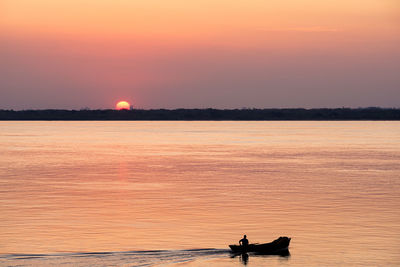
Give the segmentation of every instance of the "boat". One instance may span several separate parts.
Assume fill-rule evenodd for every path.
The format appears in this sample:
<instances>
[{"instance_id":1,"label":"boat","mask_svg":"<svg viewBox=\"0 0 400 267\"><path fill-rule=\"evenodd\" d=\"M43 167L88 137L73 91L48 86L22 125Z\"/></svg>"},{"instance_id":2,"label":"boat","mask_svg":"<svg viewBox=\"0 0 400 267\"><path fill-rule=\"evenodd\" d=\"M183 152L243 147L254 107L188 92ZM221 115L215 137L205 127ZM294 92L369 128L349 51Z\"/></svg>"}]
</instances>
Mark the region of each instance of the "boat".
<instances>
[{"instance_id":1,"label":"boat","mask_svg":"<svg viewBox=\"0 0 400 267\"><path fill-rule=\"evenodd\" d=\"M269 243L257 244L259 243L251 244L250 244L246 246L238 245L229 245L229 246L234 253L242 253L253 252L262 254L279 255L286 253L288 253L288 249L291 239L292 238L286 237L279 237L279 238Z\"/></svg>"}]
</instances>

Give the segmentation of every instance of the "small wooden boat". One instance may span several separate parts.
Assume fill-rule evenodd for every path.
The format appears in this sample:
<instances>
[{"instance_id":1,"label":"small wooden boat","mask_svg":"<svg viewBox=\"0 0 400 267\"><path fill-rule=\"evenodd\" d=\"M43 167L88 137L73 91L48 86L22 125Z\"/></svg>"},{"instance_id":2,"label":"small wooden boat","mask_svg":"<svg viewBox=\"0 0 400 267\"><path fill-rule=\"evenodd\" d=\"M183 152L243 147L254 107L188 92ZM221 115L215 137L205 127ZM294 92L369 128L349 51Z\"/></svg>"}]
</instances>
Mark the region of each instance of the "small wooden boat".
<instances>
[{"instance_id":1,"label":"small wooden boat","mask_svg":"<svg viewBox=\"0 0 400 267\"><path fill-rule=\"evenodd\" d=\"M287 252L288 252L288 248L291 240L291 238L285 237L279 237L279 238L273 241L273 242L261 244L249 244L248 246L234 245L229 245L229 246L234 253L241 253L254 252L262 254L281 254Z\"/></svg>"}]
</instances>

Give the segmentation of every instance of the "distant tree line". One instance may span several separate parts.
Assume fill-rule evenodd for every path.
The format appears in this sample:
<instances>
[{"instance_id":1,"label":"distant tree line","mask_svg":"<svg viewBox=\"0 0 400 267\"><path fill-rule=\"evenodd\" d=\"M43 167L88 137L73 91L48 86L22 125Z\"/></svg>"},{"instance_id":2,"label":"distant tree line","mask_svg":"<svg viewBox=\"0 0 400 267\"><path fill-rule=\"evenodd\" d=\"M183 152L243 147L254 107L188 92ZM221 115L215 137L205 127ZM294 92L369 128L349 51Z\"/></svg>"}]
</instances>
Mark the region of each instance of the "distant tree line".
<instances>
[{"instance_id":1,"label":"distant tree line","mask_svg":"<svg viewBox=\"0 0 400 267\"><path fill-rule=\"evenodd\" d=\"M23 110L19 111L9 110L0 110L0 120L173 120L192 121L196 120L207 121L233 120L244 121L283 120L400 120L400 109L394 108L377 108L361 108L355 109L345 108L327 109L329 108L315 109L305 109L301 108L291 109L191 109L175 109L171 110L165 109L158 109L144 110L140 109L126 110L113 110L109 109L103 110L91 110L87 109L79 110L57 110L53 109L41 110Z\"/></svg>"}]
</instances>

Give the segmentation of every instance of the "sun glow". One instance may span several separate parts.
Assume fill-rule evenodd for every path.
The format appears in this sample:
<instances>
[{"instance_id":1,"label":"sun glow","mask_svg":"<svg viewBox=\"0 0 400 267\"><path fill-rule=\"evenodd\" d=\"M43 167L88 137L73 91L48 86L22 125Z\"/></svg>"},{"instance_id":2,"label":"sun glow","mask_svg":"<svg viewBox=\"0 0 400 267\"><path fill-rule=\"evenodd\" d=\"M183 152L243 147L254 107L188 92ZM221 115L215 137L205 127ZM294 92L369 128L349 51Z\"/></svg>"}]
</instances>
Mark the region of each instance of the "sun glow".
<instances>
[{"instance_id":1,"label":"sun glow","mask_svg":"<svg viewBox=\"0 0 400 267\"><path fill-rule=\"evenodd\" d=\"M116 109L119 110L129 110L130 108L130 104L126 101L119 101L116 105Z\"/></svg>"}]
</instances>

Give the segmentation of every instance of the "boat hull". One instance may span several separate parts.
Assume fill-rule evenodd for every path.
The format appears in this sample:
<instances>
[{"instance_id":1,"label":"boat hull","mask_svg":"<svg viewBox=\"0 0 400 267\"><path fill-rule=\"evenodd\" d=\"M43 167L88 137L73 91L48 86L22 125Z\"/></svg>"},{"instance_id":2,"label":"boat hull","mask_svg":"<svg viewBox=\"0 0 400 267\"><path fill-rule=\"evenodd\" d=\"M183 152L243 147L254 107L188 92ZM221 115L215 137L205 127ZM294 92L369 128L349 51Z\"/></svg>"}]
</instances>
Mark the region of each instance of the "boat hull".
<instances>
[{"instance_id":1,"label":"boat hull","mask_svg":"<svg viewBox=\"0 0 400 267\"><path fill-rule=\"evenodd\" d=\"M247 246L233 245L229 245L229 246L234 253L241 253L254 252L262 254L275 254L279 255L283 253L288 253L288 249L290 242L291 238L285 237L279 237L279 238L273 241L273 242L261 244L250 244Z\"/></svg>"}]
</instances>

